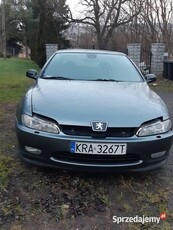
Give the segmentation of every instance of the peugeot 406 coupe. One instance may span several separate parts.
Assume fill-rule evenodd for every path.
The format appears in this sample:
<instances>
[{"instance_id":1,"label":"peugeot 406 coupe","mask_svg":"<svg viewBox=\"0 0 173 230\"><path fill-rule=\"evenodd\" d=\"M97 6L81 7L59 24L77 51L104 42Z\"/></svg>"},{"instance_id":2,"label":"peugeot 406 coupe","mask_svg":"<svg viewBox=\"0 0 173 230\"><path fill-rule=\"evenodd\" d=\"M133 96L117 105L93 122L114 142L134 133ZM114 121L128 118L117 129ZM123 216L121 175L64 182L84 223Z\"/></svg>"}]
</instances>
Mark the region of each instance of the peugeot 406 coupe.
<instances>
[{"instance_id":1,"label":"peugeot 406 coupe","mask_svg":"<svg viewBox=\"0 0 173 230\"><path fill-rule=\"evenodd\" d=\"M155 75L151 74L144 76L133 62L127 55L118 52L95 50L72 50L59 50L50 58L40 72L31 69L26 72L26 76L35 79L35 81L26 93L17 108L15 125L18 142L18 151L21 158L26 162L33 164L44 166L55 167L65 169L84 171L145 171L160 167L166 162L172 143L172 138L173 134L172 129L171 120L166 106L159 96L149 88L148 83L156 81Z\"/></svg>"}]
</instances>

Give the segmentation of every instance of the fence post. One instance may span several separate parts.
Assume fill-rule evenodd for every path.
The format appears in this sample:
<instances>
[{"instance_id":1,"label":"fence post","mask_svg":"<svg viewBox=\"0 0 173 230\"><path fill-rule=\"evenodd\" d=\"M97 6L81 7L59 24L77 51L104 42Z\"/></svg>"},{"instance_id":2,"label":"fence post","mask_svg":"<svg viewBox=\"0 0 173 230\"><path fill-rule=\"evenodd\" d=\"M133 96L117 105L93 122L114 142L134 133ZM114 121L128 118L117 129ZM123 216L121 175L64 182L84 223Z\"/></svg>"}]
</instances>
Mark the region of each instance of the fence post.
<instances>
[{"instance_id":1,"label":"fence post","mask_svg":"<svg viewBox=\"0 0 173 230\"><path fill-rule=\"evenodd\" d=\"M163 72L163 63L164 59L165 45L164 43L152 43L151 46L152 57L151 60L151 73L158 75L161 75Z\"/></svg>"},{"instance_id":2,"label":"fence post","mask_svg":"<svg viewBox=\"0 0 173 230\"><path fill-rule=\"evenodd\" d=\"M133 60L135 64L139 67L140 62L141 48L141 44L139 43L129 43L127 44L128 52L128 56Z\"/></svg>"},{"instance_id":3,"label":"fence post","mask_svg":"<svg viewBox=\"0 0 173 230\"><path fill-rule=\"evenodd\" d=\"M47 61L58 49L58 45L56 44L46 44L46 55Z\"/></svg>"}]
</instances>

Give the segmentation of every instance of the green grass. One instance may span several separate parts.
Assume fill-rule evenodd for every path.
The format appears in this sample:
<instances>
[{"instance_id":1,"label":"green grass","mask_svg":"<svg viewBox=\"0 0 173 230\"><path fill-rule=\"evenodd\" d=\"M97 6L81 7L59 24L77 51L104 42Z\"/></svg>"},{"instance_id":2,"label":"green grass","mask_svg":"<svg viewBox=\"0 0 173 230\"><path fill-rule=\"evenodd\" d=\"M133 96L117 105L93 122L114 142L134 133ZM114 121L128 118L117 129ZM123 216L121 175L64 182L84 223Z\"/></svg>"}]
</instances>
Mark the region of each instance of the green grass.
<instances>
[{"instance_id":1,"label":"green grass","mask_svg":"<svg viewBox=\"0 0 173 230\"><path fill-rule=\"evenodd\" d=\"M13 58L9 59L0 59L0 103L16 102L20 100L21 96L23 95L27 88L32 82L32 80L26 77L25 74L27 70L31 68L35 69L39 69L37 65L33 62L30 60L16 58Z\"/></svg>"},{"instance_id":2,"label":"green grass","mask_svg":"<svg viewBox=\"0 0 173 230\"><path fill-rule=\"evenodd\" d=\"M173 81L165 79L161 76L160 75L157 79L157 81L152 84L150 84L150 85L153 90L160 91L169 92L173 92Z\"/></svg>"}]
</instances>

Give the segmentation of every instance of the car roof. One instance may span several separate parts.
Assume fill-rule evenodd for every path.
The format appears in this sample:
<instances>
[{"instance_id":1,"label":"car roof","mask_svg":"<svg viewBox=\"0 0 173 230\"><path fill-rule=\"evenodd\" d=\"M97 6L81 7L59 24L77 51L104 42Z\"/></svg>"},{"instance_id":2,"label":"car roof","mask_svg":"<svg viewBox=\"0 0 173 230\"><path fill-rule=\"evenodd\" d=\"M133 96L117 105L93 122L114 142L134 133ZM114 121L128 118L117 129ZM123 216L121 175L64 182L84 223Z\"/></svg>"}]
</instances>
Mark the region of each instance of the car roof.
<instances>
[{"instance_id":1,"label":"car roof","mask_svg":"<svg viewBox=\"0 0 173 230\"><path fill-rule=\"evenodd\" d=\"M59 50L55 53L91 53L100 54L98 53L103 54L110 54L119 55L126 56L126 54L120 52L114 51L105 50L89 49L61 49L63 50Z\"/></svg>"}]
</instances>

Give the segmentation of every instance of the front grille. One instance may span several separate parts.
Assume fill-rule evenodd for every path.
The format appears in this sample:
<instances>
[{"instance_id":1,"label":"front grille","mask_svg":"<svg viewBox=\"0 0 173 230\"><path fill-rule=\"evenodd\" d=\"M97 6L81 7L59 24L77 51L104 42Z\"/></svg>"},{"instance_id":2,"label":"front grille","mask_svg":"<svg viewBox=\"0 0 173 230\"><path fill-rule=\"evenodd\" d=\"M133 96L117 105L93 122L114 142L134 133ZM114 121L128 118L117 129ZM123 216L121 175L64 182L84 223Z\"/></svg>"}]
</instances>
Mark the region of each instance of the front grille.
<instances>
[{"instance_id":1,"label":"front grille","mask_svg":"<svg viewBox=\"0 0 173 230\"><path fill-rule=\"evenodd\" d=\"M81 154L65 152L57 152L59 153L54 153L53 156L55 159L70 162L77 163L96 164L111 164L115 163L120 164L127 164L136 162L140 160L141 160L139 156L134 154L118 155L107 155Z\"/></svg>"},{"instance_id":2,"label":"front grille","mask_svg":"<svg viewBox=\"0 0 173 230\"><path fill-rule=\"evenodd\" d=\"M136 130L136 128L114 128L108 127L106 131L104 132L99 132L93 131L91 127L83 126L77 126L61 125L62 132L67 135L78 136L82 136L99 137L103 138L108 137L130 137L134 135Z\"/></svg>"}]
</instances>

